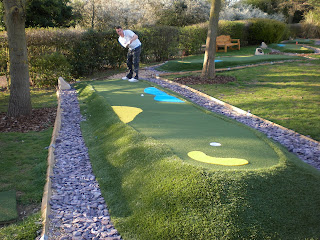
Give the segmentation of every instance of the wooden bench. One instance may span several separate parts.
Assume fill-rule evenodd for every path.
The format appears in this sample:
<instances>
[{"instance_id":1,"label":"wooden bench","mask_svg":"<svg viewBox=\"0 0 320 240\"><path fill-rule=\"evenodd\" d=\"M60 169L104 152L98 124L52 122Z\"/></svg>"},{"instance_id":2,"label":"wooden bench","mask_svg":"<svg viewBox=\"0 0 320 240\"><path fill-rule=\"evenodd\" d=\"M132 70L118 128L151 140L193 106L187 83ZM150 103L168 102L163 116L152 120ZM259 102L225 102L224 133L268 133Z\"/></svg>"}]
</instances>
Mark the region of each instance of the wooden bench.
<instances>
[{"instance_id":1,"label":"wooden bench","mask_svg":"<svg viewBox=\"0 0 320 240\"><path fill-rule=\"evenodd\" d=\"M227 49L228 47L233 50L237 49L240 50L240 39L230 39L232 38L228 35L221 35L216 38L216 52L227 52ZM222 48L224 49L221 49Z\"/></svg>"}]
</instances>

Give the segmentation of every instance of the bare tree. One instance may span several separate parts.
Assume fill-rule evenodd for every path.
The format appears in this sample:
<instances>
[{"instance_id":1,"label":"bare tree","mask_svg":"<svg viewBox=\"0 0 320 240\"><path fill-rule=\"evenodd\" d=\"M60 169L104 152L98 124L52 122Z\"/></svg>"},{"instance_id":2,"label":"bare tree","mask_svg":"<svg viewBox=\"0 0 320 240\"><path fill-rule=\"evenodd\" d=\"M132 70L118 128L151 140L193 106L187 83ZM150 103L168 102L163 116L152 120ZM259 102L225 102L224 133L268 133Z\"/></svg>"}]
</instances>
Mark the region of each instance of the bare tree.
<instances>
[{"instance_id":1,"label":"bare tree","mask_svg":"<svg viewBox=\"0 0 320 240\"><path fill-rule=\"evenodd\" d=\"M212 0L209 23L208 32L206 42L206 47L202 72L202 77L213 79L215 76L215 63L216 43L216 39L218 31L219 11L220 13L221 4L221 0Z\"/></svg>"},{"instance_id":2,"label":"bare tree","mask_svg":"<svg viewBox=\"0 0 320 240\"><path fill-rule=\"evenodd\" d=\"M30 92L30 90L28 60L26 40L25 27L26 10L25 7L26 0L3 0L5 11L5 22L7 30L9 50L10 66L10 78L11 82L10 87L10 94L8 110L8 115L15 117L23 115L30 115L32 110Z\"/></svg>"},{"instance_id":3,"label":"bare tree","mask_svg":"<svg viewBox=\"0 0 320 240\"><path fill-rule=\"evenodd\" d=\"M311 6L308 0L283 0L278 3L278 7L285 13L286 12L288 16L288 21L287 19L288 24L291 24L293 22L294 16L297 11L306 12L310 10L311 8Z\"/></svg>"}]
</instances>

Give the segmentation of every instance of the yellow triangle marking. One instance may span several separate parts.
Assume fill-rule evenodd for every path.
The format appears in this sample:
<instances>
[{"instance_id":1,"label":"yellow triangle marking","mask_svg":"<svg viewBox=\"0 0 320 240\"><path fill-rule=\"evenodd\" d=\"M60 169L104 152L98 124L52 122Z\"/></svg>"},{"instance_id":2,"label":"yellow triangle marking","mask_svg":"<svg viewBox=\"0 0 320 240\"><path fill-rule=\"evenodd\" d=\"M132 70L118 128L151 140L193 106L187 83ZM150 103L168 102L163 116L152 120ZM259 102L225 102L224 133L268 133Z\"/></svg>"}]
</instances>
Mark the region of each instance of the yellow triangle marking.
<instances>
[{"instance_id":1,"label":"yellow triangle marking","mask_svg":"<svg viewBox=\"0 0 320 240\"><path fill-rule=\"evenodd\" d=\"M112 107L115 112L119 117L122 122L127 123L128 123L134 120L134 119L139 113L143 112L143 110L139 108L134 107L122 106L112 106Z\"/></svg>"},{"instance_id":2,"label":"yellow triangle marking","mask_svg":"<svg viewBox=\"0 0 320 240\"><path fill-rule=\"evenodd\" d=\"M248 161L244 159L234 158L220 158L208 156L208 155L200 151L192 151L188 153L188 155L189 157L197 161L203 162L206 163L219 165L230 166L240 166L245 165L249 163Z\"/></svg>"}]
</instances>

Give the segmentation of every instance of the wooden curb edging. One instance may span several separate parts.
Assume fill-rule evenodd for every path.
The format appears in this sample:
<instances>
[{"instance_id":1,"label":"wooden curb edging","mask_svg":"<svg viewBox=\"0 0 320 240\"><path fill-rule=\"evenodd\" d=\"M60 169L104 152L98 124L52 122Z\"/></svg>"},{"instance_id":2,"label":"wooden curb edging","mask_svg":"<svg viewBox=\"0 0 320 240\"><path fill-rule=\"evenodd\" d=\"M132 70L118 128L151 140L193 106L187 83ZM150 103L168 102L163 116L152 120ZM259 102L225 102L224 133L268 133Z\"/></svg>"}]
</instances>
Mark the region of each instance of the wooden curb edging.
<instances>
[{"instance_id":1,"label":"wooden curb edging","mask_svg":"<svg viewBox=\"0 0 320 240\"><path fill-rule=\"evenodd\" d=\"M43 227L40 240L48 240L49 223L50 205L50 201L52 193L51 184L52 184L51 180L51 176L53 176L53 169L55 162L54 152L56 139L59 135L59 132L61 128L61 96L60 98L61 93L60 91L65 89L69 89L71 88L69 84L65 82L63 78L59 77L58 82L57 99L58 103L56 117L53 130L50 144L48 149L48 153L47 162L48 164L46 176L46 182L42 199L41 211L42 223Z\"/></svg>"}]
</instances>

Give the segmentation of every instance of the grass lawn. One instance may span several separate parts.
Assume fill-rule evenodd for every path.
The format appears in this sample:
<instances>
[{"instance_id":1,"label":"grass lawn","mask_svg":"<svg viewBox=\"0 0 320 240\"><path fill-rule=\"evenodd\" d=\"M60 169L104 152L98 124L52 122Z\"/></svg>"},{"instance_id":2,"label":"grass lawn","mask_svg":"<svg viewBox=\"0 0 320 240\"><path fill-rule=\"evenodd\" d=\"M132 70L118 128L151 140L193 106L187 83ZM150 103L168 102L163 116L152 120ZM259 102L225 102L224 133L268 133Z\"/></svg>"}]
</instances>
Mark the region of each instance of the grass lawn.
<instances>
[{"instance_id":1,"label":"grass lawn","mask_svg":"<svg viewBox=\"0 0 320 240\"><path fill-rule=\"evenodd\" d=\"M236 77L237 81L226 84L202 85L192 85L191 87L201 91L207 94L244 110L249 110L254 114L293 130L304 135L310 136L314 139L320 141L320 82L319 59L313 61L297 62L274 65L270 65L218 73L220 75L230 75ZM179 76L169 76L168 79L173 80Z\"/></svg>"},{"instance_id":2,"label":"grass lawn","mask_svg":"<svg viewBox=\"0 0 320 240\"><path fill-rule=\"evenodd\" d=\"M317 239L320 235L320 190L319 186L320 178L320 172L303 163L290 153L286 153L287 158L282 160L277 166L262 169L237 171L238 170L208 170L185 163L165 144L142 134L120 120L106 100L85 84L77 85L82 113L86 116L87 121L82 122L81 126L86 143L88 147L93 169L111 214L111 219L124 239Z\"/></svg>"},{"instance_id":3,"label":"grass lawn","mask_svg":"<svg viewBox=\"0 0 320 240\"><path fill-rule=\"evenodd\" d=\"M1 191L0 194L0 222L9 222L15 220L18 216L16 204L16 192L12 190L8 191Z\"/></svg>"},{"instance_id":4,"label":"grass lawn","mask_svg":"<svg viewBox=\"0 0 320 240\"><path fill-rule=\"evenodd\" d=\"M57 101L56 90L54 89L47 90L45 89L37 89L31 88L30 91L32 98L31 96L32 106L34 108L39 108L56 106L57 105ZM6 112L7 110L9 99L9 91L4 91L6 92L0 92L0 112Z\"/></svg>"},{"instance_id":5,"label":"grass lawn","mask_svg":"<svg viewBox=\"0 0 320 240\"><path fill-rule=\"evenodd\" d=\"M20 211L28 211L36 208L40 208L47 168L47 157L48 151L46 148L50 144L52 131L52 127L44 131L40 132L16 133L18 132L8 133L0 133L0 192L12 190L16 191L17 195L17 204ZM37 231L43 226L34 222L40 221L40 212L24 220L12 225L0 228L0 239L35 239ZM36 90L31 90L33 107L36 108L56 106L57 102L56 97L55 90ZM1 92L0 97L0 112L6 111L9 97L9 92Z\"/></svg>"}]
</instances>

